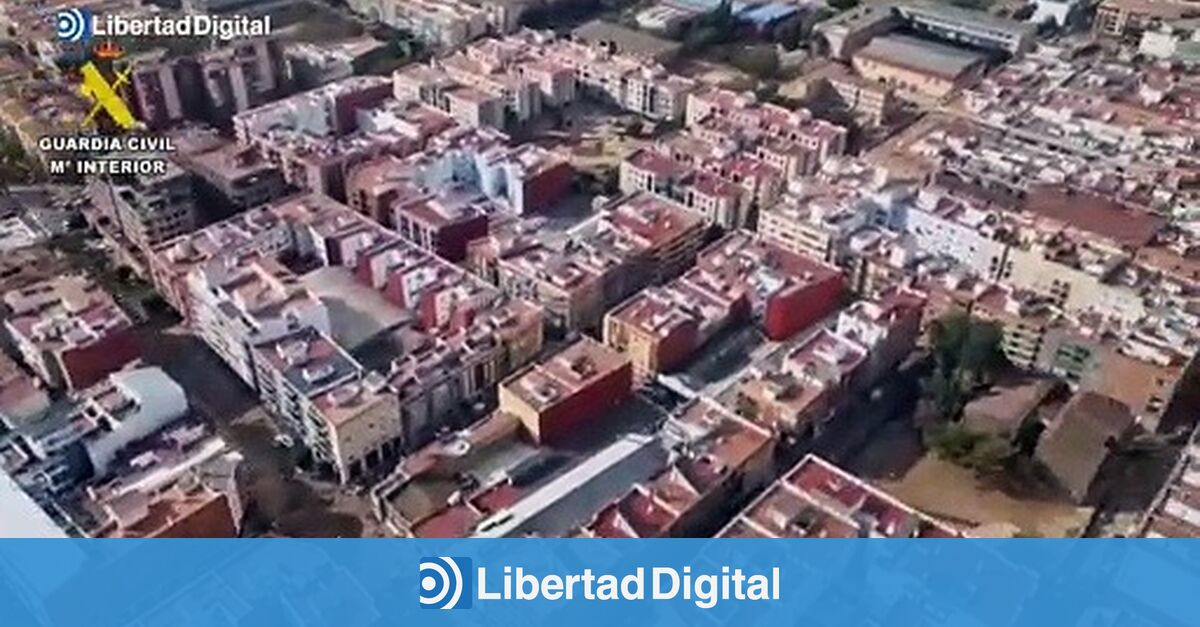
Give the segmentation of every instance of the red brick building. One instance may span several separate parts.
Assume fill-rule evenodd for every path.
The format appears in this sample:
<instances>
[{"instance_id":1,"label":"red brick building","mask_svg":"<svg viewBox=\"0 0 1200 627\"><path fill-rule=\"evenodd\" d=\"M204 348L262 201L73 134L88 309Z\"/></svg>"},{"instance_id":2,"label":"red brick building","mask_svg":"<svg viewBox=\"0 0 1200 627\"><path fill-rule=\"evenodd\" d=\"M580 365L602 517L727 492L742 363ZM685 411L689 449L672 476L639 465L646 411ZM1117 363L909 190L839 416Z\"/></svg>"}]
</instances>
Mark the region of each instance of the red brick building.
<instances>
[{"instance_id":1,"label":"red brick building","mask_svg":"<svg viewBox=\"0 0 1200 627\"><path fill-rule=\"evenodd\" d=\"M746 232L732 232L701 252L695 268L684 277L710 289L728 292L735 289L745 294L750 303L753 316L760 321L767 336L774 341L782 341L833 313L840 304L844 288L843 274L837 268L812 258L786 250Z\"/></svg>"},{"instance_id":2,"label":"red brick building","mask_svg":"<svg viewBox=\"0 0 1200 627\"><path fill-rule=\"evenodd\" d=\"M545 164L527 171L523 175L523 188L524 212L538 212L547 210L563 199L569 193L571 185L574 179L574 171L568 161L547 158Z\"/></svg>"},{"instance_id":3,"label":"red brick building","mask_svg":"<svg viewBox=\"0 0 1200 627\"><path fill-rule=\"evenodd\" d=\"M818 276L814 275L809 280L784 288L767 298L765 311L763 317L763 327L767 336L774 341L780 341L790 337L799 331L812 325L835 312L843 294L843 283L841 274L835 271Z\"/></svg>"},{"instance_id":4,"label":"red brick building","mask_svg":"<svg viewBox=\"0 0 1200 627\"><path fill-rule=\"evenodd\" d=\"M744 291L735 289L723 293L699 287L689 279L690 273L666 286L647 288L608 314L604 322L604 340L607 345L621 351L631 359L636 374L641 380L659 373L672 371L684 365L696 350L722 329L746 319L749 311L748 300Z\"/></svg>"},{"instance_id":5,"label":"red brick building","mask_svg":"<svg viewBox=\"0 0 1200 627\"><path fill-rule=\"evenodd\" d=\"M468 242L487 236L489 220L485 208L465 198L458 199L427 195L422 197L401 200L391 207L391 222L402 237L450 262L458 262L465 259Z\"/></svg>"},{"instance_id":6,"label":"red brick building","mask_svg":"<svg viewBox=\"0 0 1200 627\"><path fill-rule=\"evenodd\" d=\"M49 385L70 390L82 389L92 385L140 356L140 348L132 322L111 297L88 279L81 276L64 276L6 293L3 300L11 314L5 321L5 326L24 362Z\"/></svg>"},{"instance_id":7,"label":"red brick building","mask_svg":"<svg viewBox=\"0 0 1200 627\"><path fill-rule=\"evenodd\" d=\"M125 499L110 503L105 507L110 517L108 526L97 533L97 537L118 538L234 538L239 536L240 520L236 520L228 495L201 485L190 487L175 486L147 502L141 493L132 493Z\"/></svg>"},{"instance_id":8,"label":"red brick building","mask_svg":"<svg viewBox=\"0 0 1200 627\"><path fill-rule=\"evenodd\" d=\"M628 359L610 348L585 337L549 359L519 371L500 385L499 392L500 411L514 415L521 421L534 441L540 444L562 443L578 432L584 430L630 398L632 391L632 368Z\"/></svg>"}]
</instances>

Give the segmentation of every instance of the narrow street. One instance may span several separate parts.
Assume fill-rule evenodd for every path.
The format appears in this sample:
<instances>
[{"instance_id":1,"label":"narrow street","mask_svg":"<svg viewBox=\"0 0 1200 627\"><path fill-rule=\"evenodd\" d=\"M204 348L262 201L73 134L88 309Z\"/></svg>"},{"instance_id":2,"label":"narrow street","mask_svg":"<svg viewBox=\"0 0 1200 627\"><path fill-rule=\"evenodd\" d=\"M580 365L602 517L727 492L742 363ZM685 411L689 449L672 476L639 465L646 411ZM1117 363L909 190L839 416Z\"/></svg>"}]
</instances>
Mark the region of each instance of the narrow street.
<instances>
[{"instance_id":1,"label":"narrow street","mask_svg":"<svg viewBox=\"0 0 1200 627\"><path fill-rule=\"evenodd\" d=\"M780 463L794 464L806 453L813 452L866 479L884 479L902 475L925 454L919 429L912 422L920 394L919 365L889 373L874 387L869 395L853 401L851 407L827 426L810 444L801 446Z\"/></svg>"},{"instance_id":2,"label":"narrow street","mask_svg":"<svg viewBox=\"0 0 1200 627\"><path fill-rule=\"evenodd\" d=\"M230 445L244 456L241 483L246 491L247 513L243 536L328 537L382 536L376 525L366 498L330 482L314 480L296 470L297 454L275 443L276 432L268 415L243 383L200 339L177 328L151 324L143 329L142 346L146 362L161 367L184 388L193 411L205 418Z\"/></svg>"}]
</instances>

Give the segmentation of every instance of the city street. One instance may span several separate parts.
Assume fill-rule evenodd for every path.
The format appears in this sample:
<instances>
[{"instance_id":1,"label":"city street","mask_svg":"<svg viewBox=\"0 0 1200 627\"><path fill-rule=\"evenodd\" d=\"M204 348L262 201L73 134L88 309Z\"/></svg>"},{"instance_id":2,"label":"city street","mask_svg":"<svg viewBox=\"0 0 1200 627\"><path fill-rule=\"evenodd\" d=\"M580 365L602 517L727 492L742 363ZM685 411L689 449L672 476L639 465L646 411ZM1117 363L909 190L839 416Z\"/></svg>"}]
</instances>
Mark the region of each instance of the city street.
<instances>
[{"instance_id":1,"label":"city street","mask_svg":"<svg viewBox=\"0 0 1200 627\"><path fill-rule=\"evenodd\" d=\"M206 418L244 459L242 469L250 508L243 533L250 536L271 535L298 537L352 537L385 535L375 524L367 498L328 481L313 480L297 469L298 456L275 441L276 431L269 416L242 381L198 338L177 328L145 328L141 337L146 361L162 368L183 387L193 410Z\"/></svg>"},{"instance_id":2,"label":"city street","mask_svg":"<svg viewBox=\"0 0 1200 627\"><path fill-rule=\"evenodd\" d=\"M8 189L8 195L0 195L0 216L19 214L28 217L36 226L49 235L57 235L67 232L80 215L78 211L66 206L77 197L80 189L55 185L45 186L14 186Z\"/></svg>"}]
</instances>

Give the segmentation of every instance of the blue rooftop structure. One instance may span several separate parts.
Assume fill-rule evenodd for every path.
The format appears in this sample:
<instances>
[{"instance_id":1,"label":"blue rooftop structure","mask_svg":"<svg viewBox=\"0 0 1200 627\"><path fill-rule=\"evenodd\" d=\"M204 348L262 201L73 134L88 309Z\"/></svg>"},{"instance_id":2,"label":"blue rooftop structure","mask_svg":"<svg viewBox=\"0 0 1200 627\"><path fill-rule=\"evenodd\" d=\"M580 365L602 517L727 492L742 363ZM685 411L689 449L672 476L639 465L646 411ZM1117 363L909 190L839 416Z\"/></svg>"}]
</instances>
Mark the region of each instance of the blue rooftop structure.
<instances>
[{"instance_id":1,"label":"blue rooftop structure","mask_svg":"<svg viewBox=\"0 0 1200 627\"><path fill-rule=\"evenodd\" d=\"M737 14L739 18L760 26L767 25L792 16L799 12L799 6L792 4L771 3L758 6Z\"/></svg>"},{"instance_id":2,"label":"blue rooftop structure","mask_svg":"<svg viewBox=\"0 0 1200 627\"><path fill-rule=\"evenodd\" d=\"M795 4L780 2L759 2L738 0L731 3L730 8L733 15L739 19L760 26L766 25L799 13L800 7ZM665 0L663 4L703 14L717 9L720 5L722 0Z\"/></svg>"},{"instance_id":3,"label":"blue rooftop structure","mask_svg":"<svg viewBox=\"0 0 1200 627\"><path fill-rule=\"evenodd\" d=\"M694 11L700 13L705 13L717 9L720 5L722 0L666 0L666 4ZM736 15L748 9L754 8L753 6L741 1L735 1L731 3L731 12Z\"/></svg>"}]
</instances>

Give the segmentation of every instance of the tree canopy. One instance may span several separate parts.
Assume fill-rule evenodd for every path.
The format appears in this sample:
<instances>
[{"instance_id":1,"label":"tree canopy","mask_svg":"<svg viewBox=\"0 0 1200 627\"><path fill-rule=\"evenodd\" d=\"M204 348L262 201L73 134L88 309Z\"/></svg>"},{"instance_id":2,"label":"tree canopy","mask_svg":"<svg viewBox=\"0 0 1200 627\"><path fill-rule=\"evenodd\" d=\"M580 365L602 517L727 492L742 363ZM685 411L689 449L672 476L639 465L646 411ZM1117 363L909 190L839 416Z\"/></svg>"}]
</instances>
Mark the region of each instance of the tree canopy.
<instances>
[{"instance_id":1,"label":"tree canopy","mask_svg":"<svg viewBox=\"0 0 1200 627\"><path fill-rule=\"evenodd\" d=\"M973 318L963 312L954 312L937 319L930 328L930 342L936 367L927 384L927 392L938 407L944 417L951 418L958 414L971 392L994 381L996 375L1008 365L1002 348L1003 331L997 324Z\"/></svg>"},{"instance_id":2,"label":"tree canopy","mask_svg":"<svg viewBox=\"0 0 1200 627\"><path fill-rule=\"evenodd\" d=\"M10 186L28 181L34 172L34 168L19 139L13 134L5 130L0 129L0 193L6 193Z\"/></svg>"}]
</instances>

